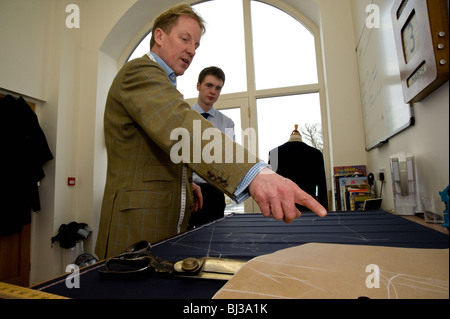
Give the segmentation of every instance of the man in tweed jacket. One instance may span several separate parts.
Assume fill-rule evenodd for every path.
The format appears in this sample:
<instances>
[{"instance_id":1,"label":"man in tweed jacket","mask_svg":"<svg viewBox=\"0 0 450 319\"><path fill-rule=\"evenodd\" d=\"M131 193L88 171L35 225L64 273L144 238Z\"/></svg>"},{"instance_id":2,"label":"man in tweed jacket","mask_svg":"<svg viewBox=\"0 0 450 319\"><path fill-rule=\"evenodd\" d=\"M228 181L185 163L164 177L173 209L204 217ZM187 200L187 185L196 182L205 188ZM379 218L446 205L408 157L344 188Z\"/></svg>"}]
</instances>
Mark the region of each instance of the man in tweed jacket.
<instances>
[{"instance_id":1,"label":"man in tweed jacket","mask_svg":"<svg viewBox=\"0 0 450 319\"><path fill-rule=\"evenodd\" d=\"M195 129L200 123L202 132L208 128L217 130L197 112L192 110L175 87L176 77L183 74L192 61L204 30L203 20L187 5L179 5L161 14L155 21L150 46L152 51L141 58L130 61L118 72L111 86L107 99L104 118L105 139L108 156L107 176L96 248L97 255L102 258L119 254L129 245L140 240L146 240L152 243L168 238L186 230L190 215L201 203L201 193L192 189L196 187L192 182L192 170L236 201L242 201L251 194L259 205L264 216L290 222L301 214L295 207L296 202L307 206L321 216L327 215L325 209L292 182L274 173L258 160L241 163L227 159L224 153L221 161L208 164L202 159L198 161L196 152L212 142L195 139ZM172 133L181 130L188 133L189 141L188 157L184 157L182 162L174 161L173 147L180 141ZM233 144L236 153L243 152L245 160L252 157L238 144ZM222 140L217 142L219 146L225 145L226 136L220 132Z\"/></svg>"}]
</instances>

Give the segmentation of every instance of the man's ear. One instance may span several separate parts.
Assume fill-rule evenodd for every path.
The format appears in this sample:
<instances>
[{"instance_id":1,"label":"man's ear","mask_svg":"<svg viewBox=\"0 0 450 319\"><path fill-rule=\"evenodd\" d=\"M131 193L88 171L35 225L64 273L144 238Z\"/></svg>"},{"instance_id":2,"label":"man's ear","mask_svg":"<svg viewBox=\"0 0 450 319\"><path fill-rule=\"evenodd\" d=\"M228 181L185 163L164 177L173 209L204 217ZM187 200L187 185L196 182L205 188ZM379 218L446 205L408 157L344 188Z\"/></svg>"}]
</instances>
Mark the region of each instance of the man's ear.
<instances>
[{"instance_id":1,"label":"man's ear","mask_svg":"<svg viewBox=\"0 0 450 319\"><path fill-rule=\"evenodd\" d=\"M163 30L161 28L157 28L157 29L153 31L153 37L155 41L159 46L161 46L162 40L165 34Z\"/></svg>"},{"instance_id":2,"label":"man's ear","mask_svg":"<svg viewBox=\"0 0 450 319\"><path fill-rule=\"evenodd\" d=\"M200 91L200 89L201 83L199 82L197 82L197 90Z\"/></svg>"}]
</instances>

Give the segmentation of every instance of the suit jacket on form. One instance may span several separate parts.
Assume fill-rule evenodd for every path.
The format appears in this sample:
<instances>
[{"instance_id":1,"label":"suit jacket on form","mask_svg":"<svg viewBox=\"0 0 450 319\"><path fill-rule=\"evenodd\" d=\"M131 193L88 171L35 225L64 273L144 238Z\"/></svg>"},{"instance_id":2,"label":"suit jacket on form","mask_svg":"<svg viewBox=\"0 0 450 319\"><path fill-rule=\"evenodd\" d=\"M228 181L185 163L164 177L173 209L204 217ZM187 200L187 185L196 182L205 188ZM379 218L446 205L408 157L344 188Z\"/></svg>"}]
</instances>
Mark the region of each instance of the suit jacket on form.
<instances>
[{"instance_id":1,"label":"suit jacket on form","mask_svg":"<svg viewBox=\"0 0 450 319\"><path fill-rule=\"evenodd\" d=\"M303 190L312 196L316 198L316 186L318 193L317 200L324 208L328 210L328 200L324 162L322 152L310 146L303 142L291 141L293 142L287 142L269 152L269 163L274 163L274 157L277 156L277 167L275 169L277 173L293 181ZM309 208L297 204L300 211L307 211Z\"/></svg>"},{"instance_id":2,"label":"suit jacket on form","mask_svg":"<svg viewBox=\"0 0 450 319\"><path fill-rule=\"evenodd\" d=\"M232 198L234 192L242 179L255 163L210 163L193 163L193 120L200 120L202 129L212 128L218 131L213 125L190 107L169 80L166 72L155 62L145 56L126 63L116 76L111 86L107 99L104 118L104 129L108 160L107 176L96 248L96 252L100 258L112 256L123 252L126 247L139 240L146 240L152 243L168 238L186 230L193 202L192 183L192 170ZM171 132L177 128L183 128L188 130L190 138L190 162L175 164L170 157L171 147L179 142L170 138ZM236 143L235 148L241 148L247 160L247 151ZM225 134L220 133L222 140L217 142L224 145ZM201 149L211 141L201 141Z\"/></svg>"}]
</instances>

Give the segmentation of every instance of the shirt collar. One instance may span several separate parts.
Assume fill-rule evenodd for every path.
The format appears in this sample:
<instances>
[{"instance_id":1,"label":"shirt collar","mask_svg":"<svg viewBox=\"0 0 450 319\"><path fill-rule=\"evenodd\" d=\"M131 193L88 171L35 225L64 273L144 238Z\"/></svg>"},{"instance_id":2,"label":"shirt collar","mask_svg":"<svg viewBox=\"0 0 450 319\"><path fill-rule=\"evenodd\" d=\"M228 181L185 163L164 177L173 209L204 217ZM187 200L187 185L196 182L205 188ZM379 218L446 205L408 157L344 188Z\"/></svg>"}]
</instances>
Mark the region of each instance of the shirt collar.
<instances>
[{"instance_id":1,"label":"shirt collar","mask_svg":"<svg viewBox=\"0 0 450 319\"><path fill-rule=\"evenodd\" d=\"M176 76L173 70L154 52L150 52L150 53L155 59L158 64L164 69L168 76L170 81L175 88L177 83L176 80Z\"/></svg>"},{"instance_id":2,"label":"shirt collar","mask_svg":"<svg viewBox=\"0 0 450 319\"><path fill-rule=\"evenodd\" d=\"M192 106L192 109L195 110L201 114L202 113L207 113L211 116L213 117L216 115L216 111L213 105L208 112L204 112L204 111L198 103L198 102Z\"/></svg>"}]
</instances>

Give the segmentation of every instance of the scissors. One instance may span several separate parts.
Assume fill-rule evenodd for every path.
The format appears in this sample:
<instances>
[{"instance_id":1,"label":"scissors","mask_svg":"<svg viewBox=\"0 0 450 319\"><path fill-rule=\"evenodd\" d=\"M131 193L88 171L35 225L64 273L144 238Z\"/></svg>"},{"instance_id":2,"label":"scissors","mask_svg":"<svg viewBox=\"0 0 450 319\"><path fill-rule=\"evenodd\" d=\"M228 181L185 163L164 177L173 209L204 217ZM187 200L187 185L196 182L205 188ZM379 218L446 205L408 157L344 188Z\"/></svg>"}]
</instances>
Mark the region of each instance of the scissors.
<instances>
[{"instance_id":1,"label":"scissors","mask_svg":"<svg viewBox=\"0 0 450 319\"><path fill-rule=\"evenodd\" d=\"M206 279L225 280L229 280L247 261L212 257L206 257L198 258L190 257L180 261L174 262L163 260L151 254L151 244L146 241L140 241L128 247L123 254L108 259L105 263L104 268L98 271L103 275L113 275L117 276L145 274L155 272L168 274L174 276Z\"/></svg>"}]
</instances>

